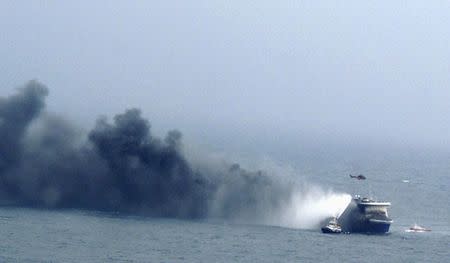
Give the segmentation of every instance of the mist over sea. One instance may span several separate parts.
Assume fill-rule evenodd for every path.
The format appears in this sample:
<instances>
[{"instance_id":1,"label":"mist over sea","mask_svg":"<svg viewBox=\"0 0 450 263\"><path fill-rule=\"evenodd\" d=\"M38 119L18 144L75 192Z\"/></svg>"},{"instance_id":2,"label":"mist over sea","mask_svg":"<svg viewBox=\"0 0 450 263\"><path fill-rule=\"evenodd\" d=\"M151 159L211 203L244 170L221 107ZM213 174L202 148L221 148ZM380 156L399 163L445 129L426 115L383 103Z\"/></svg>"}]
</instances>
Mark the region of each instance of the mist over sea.
<instances>
[{"instance_id":1,"label":"mist over sea","mask_svg":"<svg viewBox=\"0 0 450 263\"><path fill-rule=\"evenodd\" d=\"M81 132L63 117L45 111L45 99L49 91L42 83L31 81L22 86L16 94L0 99L0 261L5 262L214 262L288 262L292 261L315 262L334 262L338 259L347 262L379 262L380 258L389 258L390 262L408 262L415 261L442 262L448 259L450 238L448 181L450 168L445 154L407 149L350 147L345 149L337 144L323 145L316 148L305 142L302 149L268 139L265 145L257 141L245 146L248 137L240 138L242 148L216 144L237 154L233 157L218 153L212 149L196 150L194 146L184 148L181 131L172 130L162 139L152 132L150 123L138 109L129 109L114 116L113 121L101 116L90 132ZM378 236L356 234L326 235L319 231L324 219L341 214L355 193L392 203L389 215L394 221L389 234ZM430 233L404 233L414 223L433 229ZM366 175L367 180L359 181L348 177L349 173ZM267 156L261 159L260 151Z\"/></svg>"},{"instance_id":2,"label":"mist over sea","mask_svg":"<svg viewBox=\"0 0 450 263\"><path fill-rule=\"evenodd\" d=\"M450 262L450 33L450 1L328 1L213 1L154 1L0 1L0 262L347 262ZM354 194L392 203L388 211L393 221L388 235L345 234L327 235L320 232L322 225L343 212ZM425 233L406 233L405 229L415 224L432 230ZM348 174L365 176L366 180L351 179Z\"/></svg>"},{"instance_id":3,"label":"mist over sea","mask_svg":"<svg viewBox=\"0 0 450 263\"><path fill-rule=\"evenodd\" d=\"M318 228L303 229L246 223L235 223L218 219L185 220L165 218L157 218L116 213L68 209L56 210L7 207L0 208L0 261L5 262L337 262L379 262L383 260L387 262L446 262L449 258L450 230L449 218L448 167L442 164L427 165L401 164L395 163L363 171L368 178L364 183L350 180L344 168L328 167L324 164L321 169L309 174L304 170L305 179L319 185L349 192L353 189L360 192L371 191L378 199L391 201L390 216L395 220L388 235L367 235L363 234L323 235ZM403 231L415 222L432 229L430 233L407 233ZM409 183L401 181L408 179Z\"/></svg>"}]
</instances>

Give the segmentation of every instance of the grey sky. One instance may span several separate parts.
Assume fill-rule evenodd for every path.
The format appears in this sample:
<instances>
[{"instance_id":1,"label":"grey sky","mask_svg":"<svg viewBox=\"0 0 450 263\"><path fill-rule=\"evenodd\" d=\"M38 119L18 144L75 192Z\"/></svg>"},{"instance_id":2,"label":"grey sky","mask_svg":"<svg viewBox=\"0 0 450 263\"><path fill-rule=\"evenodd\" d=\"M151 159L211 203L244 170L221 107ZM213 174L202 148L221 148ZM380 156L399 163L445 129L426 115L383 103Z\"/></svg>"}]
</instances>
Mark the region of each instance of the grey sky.
<instances>
[{"instance_id":1,"label":"grey sky","mask_svg":"<svg viewBox=\"0 0 450 263\"><path fill-rule=\"evenodd\" d=\"M50 87L49 108L90 125L99 114L112 114L132 106L140 107L156 126L194 131L205 127L218 133L243 134L259 133L261 137L300 136L307 138L348 141L369 139L379 142L450 148L450 1L371 1L144 1L133 3L126 1L39 1L1 1L0 6L0 96L11 94L16 86L35 77Z\"/></svg>"}]
</instances>

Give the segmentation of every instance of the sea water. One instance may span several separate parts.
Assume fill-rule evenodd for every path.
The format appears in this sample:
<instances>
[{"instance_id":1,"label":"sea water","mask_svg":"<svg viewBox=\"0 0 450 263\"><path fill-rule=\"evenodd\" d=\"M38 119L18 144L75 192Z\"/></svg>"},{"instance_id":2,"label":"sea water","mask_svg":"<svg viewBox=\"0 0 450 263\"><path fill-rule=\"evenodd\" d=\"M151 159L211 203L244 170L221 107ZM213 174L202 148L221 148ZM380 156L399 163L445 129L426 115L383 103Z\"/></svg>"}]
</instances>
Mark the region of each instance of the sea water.
<instances>
[{"instance_id":1,"label":"sea water","mask_svg":"<svg viewBox=\"0 0 450 263\"><path fill-rule=\"evenodd\" d=\"M0 207L0 262L450 262L450 215L449 178L446 167L433 168L431 177L428 168L410 170L406 168L396 169L390 167L376 170L367 170L364 174L369 178L364 182L348 179L344 169L326 170L312 172L306 179L324 187L331 187L337 192L369 191L379 199L391 202L390 215L394 220L389 235L348 234L334 235L322 234L318 228L296 228L289 225L279 226L233 223L218 219L190 220L155 218L80 210L48 210L12 207ZM433 230L427 233L407 233L403 230L416 223Z\"/></svg>"}]
</instances>

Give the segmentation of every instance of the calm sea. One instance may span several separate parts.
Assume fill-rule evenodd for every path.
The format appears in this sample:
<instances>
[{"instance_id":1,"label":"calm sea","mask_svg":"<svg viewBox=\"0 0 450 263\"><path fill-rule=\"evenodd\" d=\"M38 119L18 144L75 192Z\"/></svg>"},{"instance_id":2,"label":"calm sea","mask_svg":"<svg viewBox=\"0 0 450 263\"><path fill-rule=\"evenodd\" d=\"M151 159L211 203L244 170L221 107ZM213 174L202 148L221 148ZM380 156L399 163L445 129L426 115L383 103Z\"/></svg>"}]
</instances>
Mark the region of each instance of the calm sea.
<instances>
[{"instance_id":1,"label":"calm sea","mask_svg":"<svg viewBox=\"0 0 450 263\"><path fill-rule=\"evenodd\" d=\"M366 182L355 182L348 179L345 173L346 168L332 172L326 169L306 176L308 180L341 191L369 191L378 198L393 202L389 213L394 220L390 234L381 236L358 234L326 235L317 230L307 230L248 224L235 224L212 220L196 221L169 219L160 219L76 210L42 210L6 207L0 208L0 262L450 262L450 222L449 171L445 167L403 168L392 168L367 171L363 173L369 178ZM403 231L414 223L418 223L433 230L428 233L407 233Z\"/></svg>"}]
</instances>

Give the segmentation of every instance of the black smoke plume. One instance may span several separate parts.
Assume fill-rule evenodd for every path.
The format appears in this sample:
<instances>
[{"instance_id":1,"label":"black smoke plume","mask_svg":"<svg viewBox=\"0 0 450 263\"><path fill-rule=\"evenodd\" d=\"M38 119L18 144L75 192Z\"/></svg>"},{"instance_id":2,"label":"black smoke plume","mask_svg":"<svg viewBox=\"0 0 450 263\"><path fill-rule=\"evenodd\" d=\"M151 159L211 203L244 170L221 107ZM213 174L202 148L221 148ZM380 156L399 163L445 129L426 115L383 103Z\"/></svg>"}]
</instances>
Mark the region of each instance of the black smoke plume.
<instances>
[{"instance_id":1,"label":"black smoke plume","mask_svg":"<svg viewBox=\"0 0 450 263\"><path fill-rule=\"evenodd\" d=\"M142 117L139 109L130 109L121 114L116 115L112 121L105 118L99 118L96 125L88 134L84 134L63 119L50 114L44 111L48 88L36 81L30 81L17 91L16 95L0 99L0 200L2 205L14 205L51 208L75 208L138 213L154 216L162 216L186 218L200 218L208 216L227 218L262 218L269 212L277 211L290 197L290 188L273 180L262 171L250 172L243 169L237 164L211 169L202 169L187 161L182 151L182 134L178 131L170 131L163 140L151 134L149 122Z\"/></svg>"}]
</instances>

